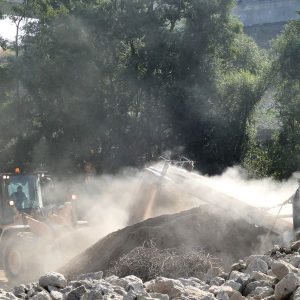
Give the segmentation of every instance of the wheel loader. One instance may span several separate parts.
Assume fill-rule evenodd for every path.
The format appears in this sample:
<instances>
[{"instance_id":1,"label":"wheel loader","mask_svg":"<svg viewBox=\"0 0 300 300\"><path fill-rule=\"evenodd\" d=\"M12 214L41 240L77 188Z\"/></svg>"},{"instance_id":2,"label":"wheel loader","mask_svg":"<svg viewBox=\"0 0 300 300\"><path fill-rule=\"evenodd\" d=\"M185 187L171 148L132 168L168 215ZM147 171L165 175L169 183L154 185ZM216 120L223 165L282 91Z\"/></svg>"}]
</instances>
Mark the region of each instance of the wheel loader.
<instances>
[{"instance_id":1,"label":"wheel loader","mask_svg":"<svg viewBox=\"0 0 300 300\"><path fill-rule=\"evenodd\" d=\"M66 237L70 237L74 231L80 227L87 225L87 222L78 220L76 214L73 202L76 198L76 195L70 195L70 199L66 199L61 195L56 197L55 192L54 184L51 176L43 172L24 174L17 168L14 173L2 173L0 179L0 262L2 267L9 282L16 283L35 278L44 271L42 266L46 266L45 262L53 260L57 262L62 259L61 242Z\"/></svg>"}]
</instances>

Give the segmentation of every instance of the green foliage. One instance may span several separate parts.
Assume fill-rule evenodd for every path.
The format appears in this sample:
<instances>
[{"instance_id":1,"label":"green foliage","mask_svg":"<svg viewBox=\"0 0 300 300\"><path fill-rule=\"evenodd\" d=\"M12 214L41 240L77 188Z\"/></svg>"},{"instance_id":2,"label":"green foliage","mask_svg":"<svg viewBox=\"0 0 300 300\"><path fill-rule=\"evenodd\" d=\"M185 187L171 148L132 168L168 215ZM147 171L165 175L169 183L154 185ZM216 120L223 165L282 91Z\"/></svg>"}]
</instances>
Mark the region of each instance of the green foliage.
<instances>
[{"instance_id":1,"label":"green foliage","mask_svg":"<svg viewBox=\"0 0 300 300\"><path fill-rule=\"evenodd\" d=\"M7 47L7 42L4 38L0 36L0 49L5 50ZM0 19L1 21L4 17L3 18L3 14L0 9Z\"/></svg>"},{"instance_id":2,"label":"green foliage","mask_svg":"<svg viewBox=\"0 0 300 300\"><path fill-rule=\"evenodd\" d=\"M246 137L245 132L248 118L265 89L267 80L263 77L269 66L269 60L263 50L258 49L254 42L243 34L241 24L231 16L233 1L221 0L155 0L33 1L23 3L15 18L35 16L39 21L28 19L24 35L16 45L20 50L20 55L11 63L10 70L13 74L12 85L1 99L0 117L7 132L0 140L0 162L6 166L17 164L34 167L44 164L56 171L67 165L72 169L81 168L83 161L91 161L100 172L106 171L113 172L124 166L138 166L157 158L166 150L179 149L197 162L199 167L208 172L218 172L227 166L240 162Z\"/></svg>"},{"instance_id":3,"label":"green foliage","mask_svg":"<svg viewBox=\"0 0 300 300\"><path fill-rule=\"evenodd\" d=\"M260 144L253 137L246 155L245 162L246 167L259 176L273 176L280 179L289 177L294 171L299 171L300 163L300 21L292 21L286 27L284 33L275 40L273 47L273 66L270 75L275 92L273 101L274 101L280 122L280 127L274 131L275 135L268 143Z\"/></svg>"}]
</instances>

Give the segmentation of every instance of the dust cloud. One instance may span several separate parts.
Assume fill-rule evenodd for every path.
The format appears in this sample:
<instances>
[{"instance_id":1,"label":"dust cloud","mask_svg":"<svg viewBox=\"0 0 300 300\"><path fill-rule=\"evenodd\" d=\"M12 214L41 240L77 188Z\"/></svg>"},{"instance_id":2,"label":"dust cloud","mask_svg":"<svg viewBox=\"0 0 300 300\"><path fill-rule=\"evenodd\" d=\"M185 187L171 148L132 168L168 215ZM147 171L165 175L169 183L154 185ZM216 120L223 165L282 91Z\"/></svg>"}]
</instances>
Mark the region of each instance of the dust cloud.
<instances>
[{"instance_id":1,"label":"dust cloud","mask_svg":"<svg viewBox=\"0 0 300 300\"><path fill-rule=\"evenodd\" d=\"M93 244L100 239L110 233L147 218L167 213L174 213L203 205L206 197L211 197L203 192L204 185L255 207L271 207L276 206L292 196L297 188L297 174L288 180L280 182L269 178L260 180L247 178L244 171L240 167L229 168L220 176L207 177L195 172L188 171L170 164L162 177L164 163L160 162L147 167L143 170L126 169L114 176L107 175L91 177L85 180L79 178L67 181L61 181L53 186L50 194L55 197L67 189L69 194L73 193L77 194L77 199L72 201L77 213L78 220L87 220L89 225L80 229L63 241L64 247L63 257L60 261L64 263ZM243 220L243 211L239 217ZM274 210L276 215L278 206ZM228 210L230 216L230 206Z\"/></svg>"}]
</instances>

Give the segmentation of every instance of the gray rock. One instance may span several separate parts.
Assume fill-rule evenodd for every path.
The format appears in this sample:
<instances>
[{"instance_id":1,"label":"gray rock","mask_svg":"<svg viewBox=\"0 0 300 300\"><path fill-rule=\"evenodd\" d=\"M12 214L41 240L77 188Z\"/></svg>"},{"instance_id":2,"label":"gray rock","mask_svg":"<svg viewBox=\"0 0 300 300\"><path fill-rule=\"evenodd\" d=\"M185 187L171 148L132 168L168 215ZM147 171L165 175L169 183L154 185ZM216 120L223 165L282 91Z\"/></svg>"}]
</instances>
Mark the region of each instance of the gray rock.
<instances>
[{"instance_id":1,"label":"gray rock","mask_svg":"<svg viewBox=\"0 0 300 300\"><path fill-rule=\"evenodd\" d=\"M135 300L137 299L137 295L136 294L133 290L130 290L124 297L123 299L126 300Z\"/></svg>"},{"instance_id":2,"label":"gray rock","mask_svg":"<svg viewBox=\"0 0 300 300\"><path fill-rule=\"evenodd\" d=\"M294 267L299 268L300 262L300 255L296 255L292 257L290 261L290 262Z\"/></svg>"},{"instance_id":3,"label":"gray rock","mask_svg":"<svg viewBox=\"0 0 300 300\"><path fill-rule=\"evenodd\" d=\"M210 268L207 272L204 277L206 282L211 282L209 281L215 277L217 277L223 273L223 270L222 269L217 267L212 267L214 268Z\"/></svg>"},{"instance_id":4,"label":"gray rock","mask_svg":"<svg viewBox=\"0 0 300 300\"><path fill-rule=\"evenodd\" d=\"M44 290L43 290L32 297L32 300L51 300L51 297L49 293Z\"/></svg>"},{"instance_id":5,"label":"gray rock","mask_svg":"<svg viewBox=\"0 0 300 300\"><path fill-rule=\"evenodd\" d=\"M268 265L265 261L260 258L256 257L253 257L252 260L250 260L248 265L246 269L246 272L251 274L253 272L261 272L265 274L267 273L268 269Z\"/></svg>"},{"instance_id":6,"label":"gray rock","mask_svg":"<svg viewBox=\"0 0 300 300\"><path fill-rule=\"evenodd\" d=\"M155 293L150 293L150 295L153 299L154 298L161 300L169 300L169 296L165 294Z\"/></svg>"},{"instance_id":7,"label":"gray rock","mask_svg":"<svg viewBox=\"0 0 300 300\"><path fill-rule=\"evenodd\" d=\"M166 294L171 298L181 297L183 293L184 294L185 289L183 284L178 280L170 279L162 277L158 277L155 279L145 283L145 286L148 291L157 293Z\"/></svg>"},{"instance_id":8,"label":"gray rock","mask_svg":"<svg viewBox=\"0 0 300 300\"><path fill-rule=\"evenodd\" d=\"M265 297L264 300L275 300L275 296L273 295L267 297Z\"/></svg>"},{"instance_id":9,"label":"gray rock","mask_svg":"<svg viewBox=\"0 0 300 300\"><path fill-rule=\"evenodd\" d=\"M29 298L34 296L36 293L34 289L33 288L29 290L28 289L27 296L28 298L29 296Z\"/></svg>"},{"instance_id":10,"label":"gray rock","mask_svg":"<svg viewBox=\"0 0 300 300\"><path fill-rule=\"evenodd\" d=\"M248 297L257 297L258 295L259 299L260 299L270 296L274 294L274 292L273 288L266 286L262 287L258 287L249 294Z\"/></svg>"},{"instance_id":11,"label":"gray rock","mask_svg":"<svg viewBox=\"0 0 300 300\"><path fill-rule=\"evenodd\" d=\"M229 280L227 281L222 285L224 286L228 286L232 288L233 290L241 292L242 290L242 284L233 280Z\"/></svg>"},{"instance_id":12,"label":"gray rock","mask_svg":"<svg viewBox=\"0 0 300 300\"><path fill-rule=\"evenodd\" d=\"M114 293L114 292L107 294L103 294L101 290L102 289L93 289L88 291L80 297L80 300L96 300L113 299L117 300L119 299L123 299L124 296L119 294Z\"/></svg>"},{"instance_id":13,"label":"gray rock","mask_svg":"<svg viewBox=\"0 0 300 300\"><path fill-rule=\"evenodd\" d=\"M241 272L245 270L247 266L245 262L242 260L239 261L239 262L232 265L231 267L231 271L237 271Z\"/></svg>"},{"instance_id":14,"label":"gray rock","mask_svg":"<svg viewBox=\"0 0 300 300\"><path fill-rule=\"evenodd\" d=\"M86 288L82 285L70 291L66 296L66 300L80 300L83 295L87 293L87 292Z\"/></svg>"},{"instance_id":15,"label":"gray rock","mask_svg":"<svg viewBox=\"0 0 300 300\"><path fill-rule=\"evenodd\" d=\"M124 288L117 286L112 286L112 287L114 291L114 293L119 294L117 295L125 296L126 294L126 292Z\"/></svg>"},{"instance_id":16,"label":"gray rock","mask_svg":"<svg viewBox=\"0 0 300 300\"><path fill-rule=\"evenodd\" d=\"M193 277L187 279L183 278L179 278L178 280L186 287L187 286L192 286L204 291L208 291L210 287L209 285L197 278Z\"/></svg>"},{"instance_id":17,"label":"gray rock","mask_svg":"<svg viewBox=\"0 0 300 300\"><path fill-rule=\"evenodd\" d=\"M61 288L65 288L67 285L67 281L63 275L59 273L53 272L49 272L39 278L39 285L43 287L53 286Z\"/></svg>"},{"instance_id":18,"label":"gray rock","mask_svg":"<svg viewBox=\"0 0 300 300\"><path fill-rule=\"evenodd\" d=\"M136 300L153 300L153 298L149 295L138 295L136 298ZM158 298L154 298L155 300Z\"/></svg>"},{"instance_id":19,"label":"gray rock","mask_svg":"<svg viewBox=\"0 0 300 300\"><path fill-rule=\"evenodd\" d=\"M213 277L215 278L211 279L209 284L211 285L209 286L217 285L215 286L220 286L225 283L225 279L221 277Z\"/></svg>"},{"instance_id":20,"label":"gray rock","mask_svg":"<svg viewBox=\"0 0 300 300\"><path fill-rule=\"evenodd\" d=\"M96 282L91 288L87 287L86 288L87 290L91 290L95 292L96 293L101 293L102 295L106 295L113 294L115 291L114 286L109 283L108 284L105 280L101 280ZM125 290L121 287L118 287L119 292L120 291L124 291L125 292L121 294L125 295L126 294Z\"/></svg>"},{"instance_id":21,"label":"gray rock","mask_svg":"<svg viewBox=\"0 0 300 300\"><path fill-rule=\"evenodd\" d=\"M267 263L268 267L269 268L270 268L273 260L270 256L266 255L253 255L249 256L246 260L246 264L247 266L255 260L259 259L262 260Z\"/></svg>"},{"instance_id":22,"label":"gray rock","mask_svg":"<svg viewBox=\"0 0 300 300\"><path fill-rule=\"evenodd\" d=\"M275 298L276 300L280 300L284 299L290 295L296 290L299 285L300 281L298 276L293 273L289 273L276 284L275 289Z\"/></svg>"},{"instance_id":23,"label":"gray rock","mask_svg":"<svg viewBox=\"0 0 300 300\"><path fill-rule=\"evenodd\" d=\"M60 292L63 294L67 294L73 289L69 284L66 288L62 289L60 289Z\"/></svg>"},{"instance_id":24,"label":"gray rock","mask_svg":"<svg viewBox=\"0 0 300 300\"><path fill-rule=\"evenodd\" d=\"M119 279L119 277L115 275L111 275L111 276L105 278L105 281L112 283L110 282L113 281L117 279Z\"/></svg>"},{"instance_id":25,"label":"gray rock","mask_svg":"<svg viewBox=\"0 0 300 300\"><path fill-rule=\"evenodd\" d=\"M27 290L26 286L23 284L16 286L13 288L13 292L15 296L18 296L26 294Z\"/></svg>"},{"instance_id":26,"label":"gray rock","mask_svg":"<svg viewBox=\"0 0 300 300\"><path fill-rule=\"evenodd\" d=\"M225 293L229 296L231 296L234 292L234 291L231 287L227 286L223 286L225 285L221 286L213 286L209 288L209 292L213 293L215 296L221 293Z\"/></svg>"},{"instance_id":27,"label":"gray rock","mask_svg":"<svg viewBox=\"0 0 300 300\"><path fill-rule=\"evenodd\" d=\"M143 283L141 279L133 275L131 275L123 278L119 278L115 276L112 276L106 279L106 281L116 286L118 286L122 287L127 291L130 285L134 284L138 284L143 285Z\"/></svg>"},{"instance_id":28,"label":"gray rock","mask_svg":"<svg viewBox=\"0 0 300 300\"><path fill-rule=\"evenodd\" d=\"M299 273L297 269L290 264L282 260L278 261L273 261L273 263L271 265L271 269L273 274L280 280L290 273Z\"/></svg>"},{"instance_id":29,"label":"gray rock","mask_svg":"<svg viewBox=\"0 0 300 300\"><path fill-rule=\"evenodd\" d=\"M249 282L251 283L247 284L244 290L243 294L247 296L247 295L252 293L256 288L261 287L268 287L272 288L272 284L268 283L270 282L264 281L255 281L253 282Z\"/></svg>"},{"instance_id":30,"label":"gray rock","mask_svg":"<svg viewBox=\"0 0 300 300\"><path fill-rule=\"evenodd\" d=\"M273 277L277 279L275 275L270 268L267 273L267 275Z\"/></svg>"},{"instance_id":31,"label":"gray rock","mask_svg":"<svg viewBox=\"0 0 300 300\"><path fill-rule=\"evenodd\" d=\"M49 292L56 291L60 291L61 289L56 287L50 286L48 286L47 289Z\"/></svg>"},{"instance_id":32,"label":"gray rock","mask_svg":"<svg viewBox=\"0 0 300 300\"><path fill-rule=\"evenodd\" d=\"M272 276L270 276L261 272L252 272L251 276L251 280L254 281L259 281L261 280L269 282L272 284L276 283L277 280L276 277Z\"/></svg>"},{"instance_id":33,"label":"gray rock","mask_svg":"<svg viewBox=\"0 0 300 300\"><path fill-rule=\"evenodd\" d=\"M250 274L246 273L242 273L237 271L232 271L230 274L230 279L235 281L239 283L243 286L247 285L250 281Z\"/></svg>"},{"instance_id":34,"label":"gray rock","mask_svg":"<svg viewBox=\"0 0 300 300\"><path fill-rule=\"evenodd\" d=\"M50 292L50 296L51 296L53 300L63 300L63 294L57 291L54 291L54 290Z\"/></svg>"},{"instance_id":35,"label":"gray rock","mask_svg":"<svg viewBox=\"0 0 300 300\"><path fill-rule=\"evenodd\" d=\"M20 299L16 297L13 293L2 290L0 292L0 299L3 300L13 300Z\"/></svg>"},{"instance_id":36,"label":"gray rock","mask_svg":"<svg viewBox=\"0 0 300 300\"><path fill-rule=\"evenodd\" d=\"M241 293L237 291L236 291L231 295L230 300L243 300L247 298L243 297Z\"/></svg>"},{"instance_id":37,"label":"gray rock","mask_svg":"<svg viewBox=\"0 0 300 300\"><path fill-rule=\"evenodd\" d=\"M221 292L217 294L216 298L219 300L229 300L230 298L226 292Z\"/></svg>"},{"instance_id":38,"label":"gray rock","mask_svg":"<svg viewBox=\"0 0 300 300\"><path fill-rule=\"evenodd\" d=\"M144 286L142 282L131 282L133 283L129 283L126 290L128 290L126 291L132 290L137 294L145 294L146 291L145 290Z\"/></svg>"},{"instance_id":39,"label":"gray rock","mask_svg":"<svg viewBox=\"0 0 300 300\"><path fill-rule=\"evenodd\" d=\"M292 249L290 250L297 251L298 251L300 247L300 240L293 242L290 247Z\"/></svg>"},{"instance_id":40,"label":"gray rock","mask_svg":"<svg viewBox=\"0 0 300 300\"><path fill-rule=\"evenodd\" d=\"M92 288L93 286L93 282L87 279L83 280L75 281L72 281L68 284L71 285L73 289L79 287L79 286L83 286L87 288L88 289Z\"/></svg>"},{"instance_id":41,"label":"gray rock","mask_svg":"<svg viewBox=\"0 0 300 300\"><path fill-rule=\"evenodd\" d=\"M188 286L187 288L186 286L184 293L178 298L181 299L188 299L193 300L191 299L207 300L211 300L215 299L214 295L212 293L204 291L202 291L194 287L190 286ZM173 298L171 297L170 297L171 299Z\"/></svg>"},{"instance_id":42,"label":"gray rock","mask_svg":"<svg viewBox=\"0 0 300 300\"><path fill-rule=\"evenodd\" d=\"M292 297L293 299L294 300L300 300L300 287L298 287L294 292Z\"/></svg>"}]
</instances>

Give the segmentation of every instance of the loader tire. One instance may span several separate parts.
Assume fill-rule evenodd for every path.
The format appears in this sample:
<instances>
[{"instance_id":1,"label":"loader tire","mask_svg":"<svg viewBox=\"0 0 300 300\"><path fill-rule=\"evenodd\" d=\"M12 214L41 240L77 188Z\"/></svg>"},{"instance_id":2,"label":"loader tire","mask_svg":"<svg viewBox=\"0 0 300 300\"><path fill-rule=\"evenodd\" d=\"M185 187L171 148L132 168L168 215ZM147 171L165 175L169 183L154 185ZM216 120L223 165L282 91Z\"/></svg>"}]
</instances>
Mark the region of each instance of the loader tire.
<instances>
[{"instance_id":1,"label":"loader tire","mask_svg":"<svg viewBox=\"0 0 300 300\"><path fill-rule=\"evenodd\" d=\"M38 262L38 258L43 254L39 252L38 242L34 235L30 232L21 232L14 235L8 239L4 247L3 256L3 265L5 274L10 284L26 283L35 278L36 274L40 274L40 267Z\"/></svg>"}]
</instances>

